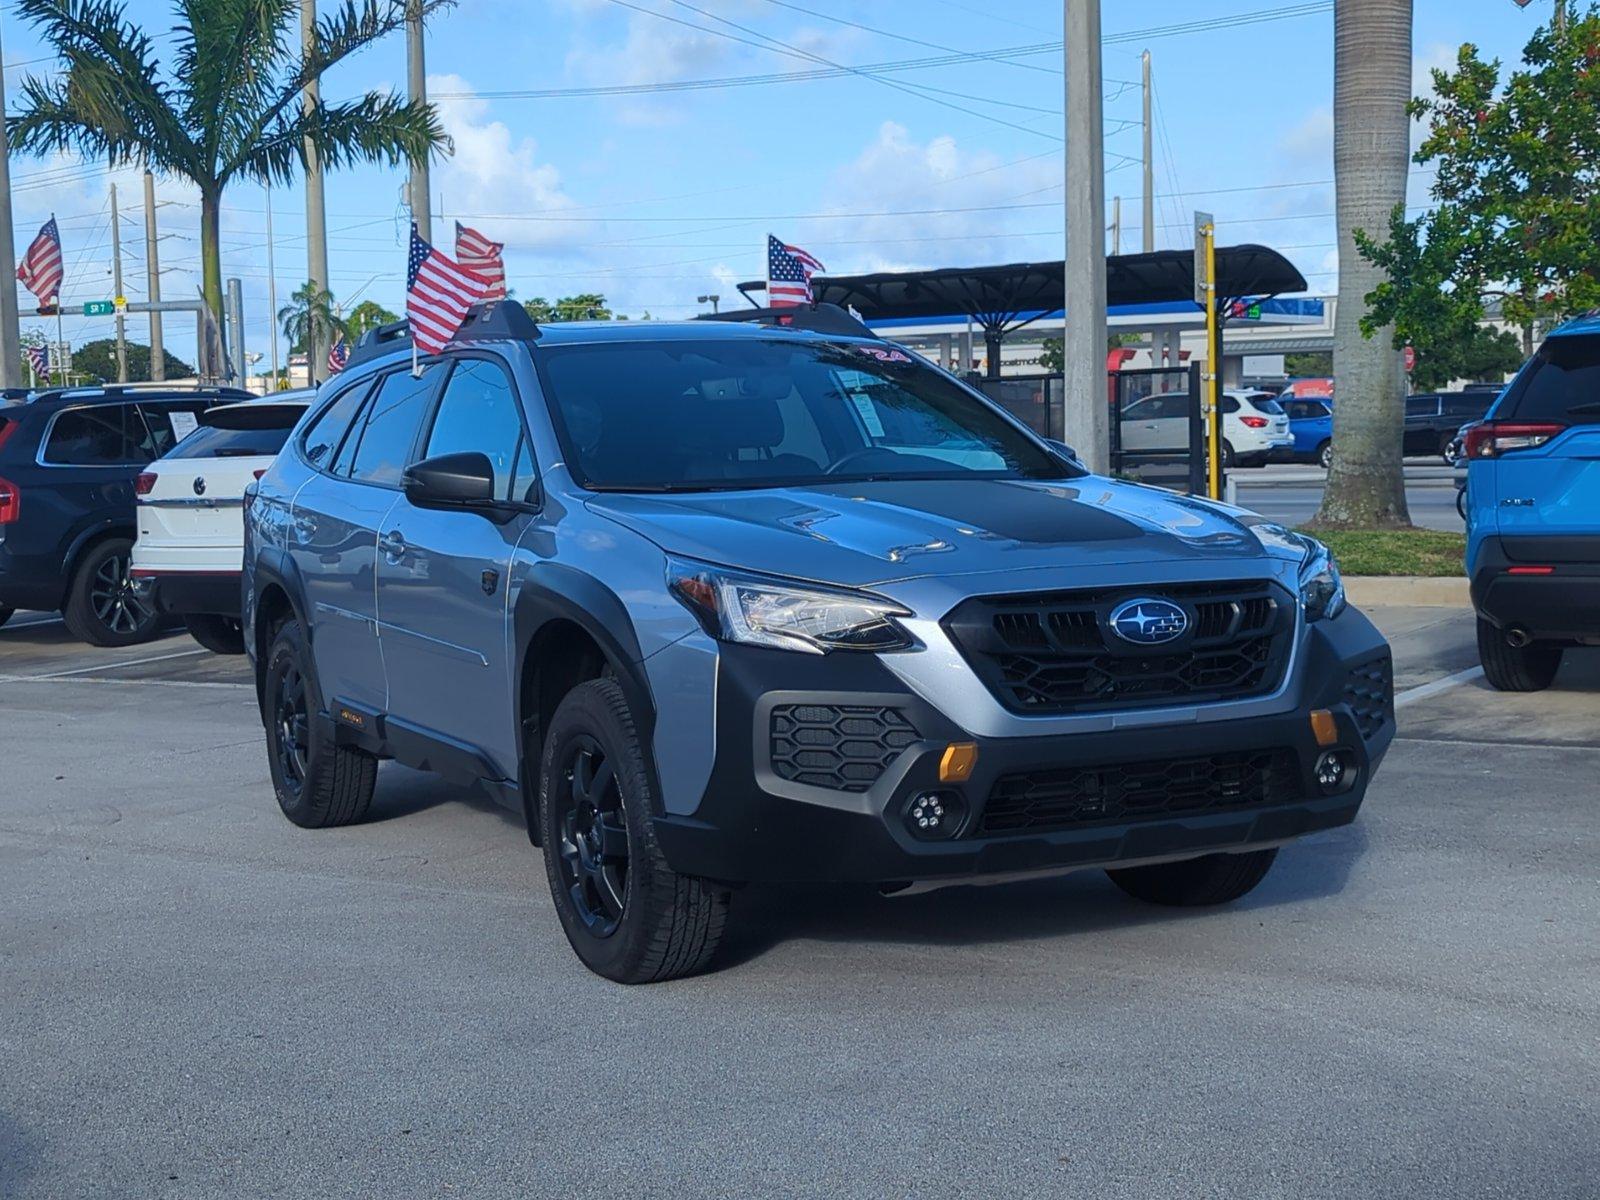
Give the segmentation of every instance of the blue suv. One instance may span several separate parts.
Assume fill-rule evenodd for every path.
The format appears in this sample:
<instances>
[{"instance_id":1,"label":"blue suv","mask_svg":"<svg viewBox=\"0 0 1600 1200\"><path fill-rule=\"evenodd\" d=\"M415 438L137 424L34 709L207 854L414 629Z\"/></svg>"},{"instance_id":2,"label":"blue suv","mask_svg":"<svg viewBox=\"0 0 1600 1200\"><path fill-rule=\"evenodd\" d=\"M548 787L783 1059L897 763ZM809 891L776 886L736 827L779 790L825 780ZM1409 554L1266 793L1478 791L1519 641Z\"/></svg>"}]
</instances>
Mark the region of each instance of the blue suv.
<instances>
[{"instance_id":1,"label":"blue suv","mask_svg":"<svg viewBox=\"0 0 1600 1200\"><path fill-rule=\"evenodd\" d=\"M514 303L473 310L443 354L415 358L401 326L370 332L247 498L243 605L277 800L288 819L308 828L356 822L369 809L379 760L389 757L479 789L519 813L543 854L554 906L571 945L591 970L625 983L665 979L704 968L723 934L732 888L761 881L867 882L886 888L1100 866L1130 895L1167 905L1219 904L1252 890L1287 840L1352 821L1394 731L1389 647L1364 616L1347 606L1337 568L1321 545L1238 510L1092 475L964 384L831 307L752 311L739 320L534 325Z\"/></svg>"},{"instance_id":2,"label":"blue suv","mask_svg":"<svg viewBox=\"0 0 1600 1200\"><path fill-rule=\"evenodd\" d=\"M1542 690L1553 681L1567 646L1600 644L1600 314L1590 314L1556 328L1502 394L1484 421L1466 433L1468 542L1467 569L1478 620L1478 644L1486 678L1497 689L1516 691Z\"/></svg>"}]
</instances>

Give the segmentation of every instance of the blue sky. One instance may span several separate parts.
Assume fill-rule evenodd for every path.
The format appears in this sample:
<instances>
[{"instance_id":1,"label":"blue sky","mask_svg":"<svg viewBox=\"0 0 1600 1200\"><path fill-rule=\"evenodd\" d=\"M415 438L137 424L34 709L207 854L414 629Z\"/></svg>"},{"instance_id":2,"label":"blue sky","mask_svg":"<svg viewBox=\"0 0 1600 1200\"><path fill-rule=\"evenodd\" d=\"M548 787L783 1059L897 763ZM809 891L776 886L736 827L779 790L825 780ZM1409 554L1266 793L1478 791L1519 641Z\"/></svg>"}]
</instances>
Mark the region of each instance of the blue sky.
<instances>
[{"instance_id":1,"label":"blue sky","mask_svg":"<svg viewBox=\"0 0 1600 1200\"><path fill-rule=\"evenodd\" d=\"M732 282L760 276L767 231L808 248L834 272L992 263L1061 255L1060 52L1020 53L1061 39L1061 0L874 0L462 0L430 27L429 82L456 149L434 168L436 239L449 252L451 221L460 218L507 245L509 283L520 297L599 291L628 315L688 316L706 291L732 299ZM1194 208L1215 212L1224 242L1260 241L1283 249L1319 295L1336 287L1331 181L1332 5L1271 0L1105 0L1107 196L1123 195L1124 249L1139 248L1139 51L1152 51L1156 94L1156 245L1187 245ZM400 171L361 169L328 177L332 290L340 301L370 298L400 308L406 220ZM59 216L69 264L67 303L111 296L107 173L95 166L17 158L12 162L18 254L51 210ZM1538 0L1525 12L1508 0L1416 0L1416 80L1467 40L1510 62L1551 6ZM269 335L263 190L241 183L225 199L223 272L245 280L249 349L265 352ZM192 193L177 181L158 182L165 294L195 294L199 214ZM298 186L274 194L278 304L305 278L303 197ZM329 97L404 86L404 43L397 37L338 70L324 85ZM592 92L952 57L960 61L872 78L843 71L830 78L597 95ZM138 174L119 172L126 294L145 294ZM9 100L25 73L50 68L37 41L10 11L0 11ZM133 0L128 13L154 33L171 28L171 7L160 0ZM66 320L70 340L108 335L110 321ZM1179 28L1276 10L1293 15L1209 29ZM172 328L168 346L187 355L193 332ZM143 321L130 320L130 336L144 340Z\"/></svg>"}]
</instances>

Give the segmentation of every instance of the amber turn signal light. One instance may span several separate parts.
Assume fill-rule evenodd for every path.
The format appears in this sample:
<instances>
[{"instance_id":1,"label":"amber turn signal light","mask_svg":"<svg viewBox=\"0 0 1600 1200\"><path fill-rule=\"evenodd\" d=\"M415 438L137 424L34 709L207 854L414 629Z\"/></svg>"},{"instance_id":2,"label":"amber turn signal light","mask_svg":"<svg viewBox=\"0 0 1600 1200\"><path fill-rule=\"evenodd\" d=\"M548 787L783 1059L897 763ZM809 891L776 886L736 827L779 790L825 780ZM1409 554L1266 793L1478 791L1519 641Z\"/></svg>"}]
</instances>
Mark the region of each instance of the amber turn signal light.
<instances>
[{"instance_id":1,"label":"amber turn signal light","mask_svg":"<svg viewBox=\"0 0 1600 1200\"><path fill-rule=\"evenodd\" d=\"M939 778L941 783L962 783L969 780L976 766L978 755L978 746L974 743L952 743L947 745L940 759Z\"/></svg>"},{"instance_id":2,"label":"amber turn signal light","mask_svg":"<svg viewBox=\"0 0 1600 1200\"><path fill-rule=\"evenodd\" d=\"M1338 733L1336 723L1332 713L1328 710L1313 710L1310 714L1310 725L1318 746L1327 747L1334 745L1338 739Z\"/></svg>"}]
</instances>

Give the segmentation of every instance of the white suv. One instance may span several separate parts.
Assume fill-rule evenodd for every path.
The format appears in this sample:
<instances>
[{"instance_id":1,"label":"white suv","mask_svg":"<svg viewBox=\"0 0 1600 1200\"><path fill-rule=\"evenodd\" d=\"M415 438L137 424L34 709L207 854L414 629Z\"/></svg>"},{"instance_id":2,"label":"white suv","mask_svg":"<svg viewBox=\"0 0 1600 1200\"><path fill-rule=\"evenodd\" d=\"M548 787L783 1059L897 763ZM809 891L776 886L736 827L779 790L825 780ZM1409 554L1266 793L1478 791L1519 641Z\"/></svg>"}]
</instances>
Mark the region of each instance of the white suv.
<instances>
[{"instance_id":1,"label":"white suv","mask_svg":"<svg viewBox=\"0 0 1600 1200\"><path fill-rule=\"evenodd\" d=\"M1269 392L1229 390L1221 398L1223 443L1221 449L1224 467L1263 466L1276 451L1292 449L1294 441L1287 415ZM1188 392L1152 395L1127 406L1122 412L1121 435L1123 449L1137 452L1185 450L1189 444L1190 401Z\"/></svg>"},{"instance_id":2,"label":"white suv","mask_svg":"<svg viewBox=\"0 0 1600 1200\"><path fill-rule=\"evenodd\" d=\"M239 588L243 549L242 507L245 490L269 468L315 393L303 390L281 393L268 399L218 406L198 415L198 426L136 479L138 533L131 555L131 576L136 590L163 612L181 616L193 638L216 653L243 654Z\"/></svg>"}]
</instances>

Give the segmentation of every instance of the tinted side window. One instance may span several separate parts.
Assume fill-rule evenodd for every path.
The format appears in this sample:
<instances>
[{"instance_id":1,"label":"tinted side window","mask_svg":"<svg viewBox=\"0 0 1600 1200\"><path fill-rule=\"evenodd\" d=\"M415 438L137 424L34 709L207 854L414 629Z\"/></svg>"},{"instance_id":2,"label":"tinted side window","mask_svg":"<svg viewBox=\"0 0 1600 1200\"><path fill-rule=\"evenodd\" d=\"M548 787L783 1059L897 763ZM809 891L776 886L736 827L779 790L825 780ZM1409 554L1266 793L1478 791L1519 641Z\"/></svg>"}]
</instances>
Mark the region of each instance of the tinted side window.
<instances>
[{"instance_id":1,"label":"tinted side window","mask_svg":"<svg viewBox=\"0 0 1600 1200\"><path fill-rule=\"evenodd\" d=\"M275 456L285 444L292 429L286 426L274 429L234 430L209 427L200 427L190 436L182 440L166 457L170 459L188 459L214 457Z\"/></svg>"},{"instance_id":2,"label":"tinted side window","mask_svg":"<svg viewBox=\"0 0 1600 1200\"><path fill-rule=\"evenodd\" d=\"M1552 421L1573 424L1600 424L1600 335L1559 336L1548 339L1512 385L1496 416L1531 421Z\"/></svg>"},{"instance_id":3,"label":"tinted side window","mask_svg":"<svg viewBox=\"0 0 1600 1200\"><path fill-rule=\"evenodd\" d=\"M1440 411L1440 401L1438 397L1430 396L1426 397L1411 397L1406 400L1406 417L1425 417L1439 415Z\"/></svg>"},{"instance_id":4,"label":"tinted side window","mask_svg":"<svg viewBox=\"0 0 1600 1200\"><path fill-rule=\"evenodd\" d=\"M1230 396L1224 396L1221 401L1220 410L1225 414L1237 413L1240 408L1240 404L1237 398Z\"/></svg>"},{"instance_id":5,"label":"tinted side window","mask_svg":"<svg viewBox=\"0 0 1600 1200\"><path fill-rule=\"evenodd\" d=\"M330 469L335 456L351 426L369 389L370 379L341 393L314 418L302 439L305 455L310 462L324 469Z\"/></svg>"},{"instance_id":6,"label":"tinted side window","mask_svg":"<svg viewBox=\"0 0 1600 1200\"><path fill-rule=\"evenodd\" d=\"M430 457L461 452L478 451L487 455L495 470L496 496L520 500L511 490L523 428L515 394L503 369L489 361L466 359L456 363L444 391L422 457Z\"/></svg>"},{"instance_id":7,"label":"tinted side window","mask_svg":"<svg viewBox=\"0 0 1600 1200\"><path fill-rule=\"evenodd\" d=\"M44 461L53 464L87 466L123 466L140 464L149 460L149 455L142 455L139 446L148 436L135 408L125 404L110 404L65 411L54 422L44 454Z\"/></svg>"},{"instance_id":8,"label":"tinted side window","mask_svg":"<svg viewBox=\"0 0 1600 1200\"><path fill-rule=\"evenodd\" d=\"M442 373L440 363L425 365L419 377L405 369L383 376L370 406L353 459L352 477L369 483L397 486L409 461L432 391Z\"/></svg>"},{"instance_id":9,"label":"tinted side window","mask_svg":"<svg viewBox=\"0 0 1600 1200\"><path fill-rule=\"evenodd\" d=\"M210 406L204 402L185 401L173 403L144 403L138 406L148 431L148 437L141 446L141 457L151 459L163 456L198 427L197 414Z\"/></svg>"}]
</instances>

